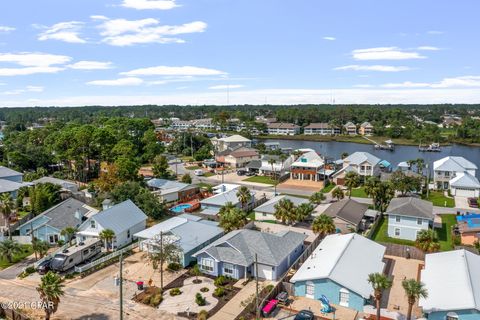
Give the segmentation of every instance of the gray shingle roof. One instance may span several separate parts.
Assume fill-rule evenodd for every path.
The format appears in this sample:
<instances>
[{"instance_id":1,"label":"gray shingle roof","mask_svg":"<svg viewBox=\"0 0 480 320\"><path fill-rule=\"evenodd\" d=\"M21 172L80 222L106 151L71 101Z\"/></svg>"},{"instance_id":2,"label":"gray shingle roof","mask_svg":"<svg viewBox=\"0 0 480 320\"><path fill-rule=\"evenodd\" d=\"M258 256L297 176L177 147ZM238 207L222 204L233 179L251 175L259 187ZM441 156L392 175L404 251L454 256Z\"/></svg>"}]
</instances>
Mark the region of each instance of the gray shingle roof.
<instances>
[{"instance_id":1,"label":"gray shingle roof","mask_svg":"<svg viewBox=\"0 0 480 320\"><path fill-rule=\"evenodd\" d=\"M4 166L0 166L0 179L2 178L16 176L24 176L22 175L24 174L19 172Z\"/></svg>"},{"instance_id":2,"label":"gray shingle roof","mask_svg":"<svg viewBox=\"0 0 480 320\"><path fill-rule=\"evenodd\" d=\"M31 184L25 183L20 183L4 179L0 179L0 194L3 193L15 191L23 187L28 186Z\"/></svg>"},{"instance_id":3,"label":"gray shingle roof","mask_svg":"<svg viewBox=\"0 0 480 320\"><path fill-rule=\"evenodd\" d=\"M258 263L274 266L278 266L289 254L305 240L306 235L290 231L280 234L274 234L251 230L244 229L233 231L229 233L193 255L196 256L204 252L208 254L217 260L244 266L250 266L253 262L257 253Z\"/></svg>"},{"instance_id":4,"label":"gray shingle roof","mask_svg":"<svg viewBox=\"0 0 480 320\"><path fill-rule=\"evenodd\" d=\"M73 182L56 178L46 176L33 181L32 182L33 184L46 183L50 183L61 186L61 187L65 189L75 191L73 190L78 190L78 186Z\"/></svg>"},{"instance_id":5,"label":"gray shingle roof","mask_svg":"<svg viewBox=\"0 0 480 320\"><path fill-rule=\"evenodd\" d=\"M358 225L364 217L365 213L368 209L368 204L360 203L354 200L350 199L346 199L333 203L326 209L324 213L331 217L337 217L350 223L354 225Z\"/></svg>"},{"instance_id":6,"label":"gray shingle roof","mask_svg":"<svg viewBox=\"0 0 480 320\"><path fill-rule=\"evenodd\" d=\"M403 198L396 198L392 199L387 209L386 214L398 215L430 219L434 219L433 211L433 207L432 203L424 200L412 197L405 197Z\"/></svg>"},{"instance_id":7,"label":"gray shingle roof","mask_svg":"<svg viewBox=\"0 0 480 320\"><path fill-rule=\"evenodd\" d=\"M131 200L127 200L119 204L115 205L110 208L100 212L93 216L92 218L105 229L109 229L113 230L117 234L123 232L127 230L133 226L143 221L146 221L147 217L140 208L138 208Z\"/></svg>"},{"instance_id":8,"label":"gray shingle roof","mask_svg":"<svg viewBox=\"0 0 480 320\"><path fill-rule=\"evenodd\" d=\"M287 195L280 195L273 198L261 205L253 210L257 212L273 214L275 211L275 205L283 199L287 199L291 201L295 206L297 206L304 203L309 203L308 199L301 198Z\"/></svg>"}]
</instances>

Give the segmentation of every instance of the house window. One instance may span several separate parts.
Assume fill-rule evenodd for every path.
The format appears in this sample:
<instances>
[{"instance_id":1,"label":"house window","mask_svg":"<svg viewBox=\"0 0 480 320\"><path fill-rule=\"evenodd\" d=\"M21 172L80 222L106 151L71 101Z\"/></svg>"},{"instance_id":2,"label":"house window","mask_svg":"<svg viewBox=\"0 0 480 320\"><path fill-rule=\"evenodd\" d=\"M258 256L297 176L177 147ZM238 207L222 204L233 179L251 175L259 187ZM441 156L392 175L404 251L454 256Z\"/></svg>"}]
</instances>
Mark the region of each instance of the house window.
<instances>
[{"instance_id":1,"label":"house window","mask_svg":"<svg viewBox=\"0 0 480 320\"><path fill-rule=\"evenodd\" d=\"M93 230L94 229L96 228L96 224L94 220L91 220L90 222L90 226Z\"/></svg>"},{"instance_id":2,"label":"house window","mask_svg":"<svg viewBox=\"0 0 480 320\"><path fill-rule=\"evenodd\" d=\"M422 221L424 221L420 218L417 218L417 225L422 225Z\"/></svg>"},{"instance_id":3,"label":"house window","mask_svg":"<svg viewBox=\"0 0 480 320\"><path fill-rule=\"evenodd\" d=\"M58 239L58 234L51 234L53 235L49 235L49 243L53 244L58 242L59 238Z\"/></svg>"},{"instance_id":4,"label":"house window","mask_svg":"<svg viewBox=\"0 0 480 320\"><path fill-rule=\"evenodd\" d=\"M306 284L306 296L310 298L314 298L315 290L315 286L313 282L311 281L307 281Z\"/></svg>"},{"instance_id":5,"label":"house window","mask_svg":"<svg viewBox=\"0 0 480 320\"><path fill-rule=\"evenodd\" d=\"M203 271L212 272L214 271L214 261L211 259L203 259L202 258L200 267Z\"/></svg>"},{"instance_id":6,"label":"house window","mask_svg":"<svg viewBox=\"0 0 480 320\"><path fill-rule=\"evenodd\" d=\"M232 264L225 263L223 266L223 271L224 275L233 276L234 268Z\"/></svg>"},{"instance_id":7,"label":"house window","mask_svg":"<svg viewBox=\"0 0 480 320\"><path fill-rule=\"evenodd\" d=\"M341 288L339 294L339 304L342 306L348 307L349 305L349 292L347 289Z\"/></svg>"},{"instance_id":8,"label":"house window","mask_svg":"<svg viewBox=\"0 0 480 320\"><path fill-rule=\"evenodd\" d=\"M446 171L445 173L445 177L449 177L450 176L450 172Z\"/></svg>"},{"instance_id":9,"label":"house window","mask_svg":"<svg viewBox=\"0 0 480 320\"><path fill-rule=\"evenodd\" d=\"M266 213L262 213L262 214L265 218L267 215Z\"/></svg>"},{"instance_id":10,"label":"house window","mask_svg":"<svg viewBox=\"0 0 480 320\"><path fill-rule=\"evenodd\" d=\"M401 222L401 217L400 216L396 216L395 218L396 222Z\"/></svg>"},{"instance_id":11,"label":"house window","mask_svg":"<svg viewBox=\"0 0 480 320\"><path fill-rule=\"evenodd\" d=\"M395 228L394 232L395 234L395 236L400 236L400 228Z\"/></svg>"},{"instance_id":12,"label":"house window","mask_svg":"<svg viewBox=\"0 0 480 320\"><path fill-rule=\"evenodd\" d=\"M127 230L127 238L130 238L130 230Z\"/></svg>"}]
</instances>

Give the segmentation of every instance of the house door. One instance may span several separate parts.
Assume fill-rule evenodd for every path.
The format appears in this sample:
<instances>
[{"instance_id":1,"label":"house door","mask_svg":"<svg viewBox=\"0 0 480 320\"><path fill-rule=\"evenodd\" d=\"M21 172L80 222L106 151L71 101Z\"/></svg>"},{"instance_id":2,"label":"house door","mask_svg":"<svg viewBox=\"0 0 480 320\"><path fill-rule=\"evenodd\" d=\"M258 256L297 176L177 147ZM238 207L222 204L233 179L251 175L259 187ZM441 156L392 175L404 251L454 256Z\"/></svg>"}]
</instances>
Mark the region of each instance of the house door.
<instances>
[{"instance_id":1,"label":"house door","mask_svg":"<svg viewBox=\"0 0 480 320\"><path fill-rule=\"evenodd\" d=\"M309 298L314 299L315 291L315 286L313 282L311 281L307 281L306 284L306 297Z\"/></svg>"}]
</instances>

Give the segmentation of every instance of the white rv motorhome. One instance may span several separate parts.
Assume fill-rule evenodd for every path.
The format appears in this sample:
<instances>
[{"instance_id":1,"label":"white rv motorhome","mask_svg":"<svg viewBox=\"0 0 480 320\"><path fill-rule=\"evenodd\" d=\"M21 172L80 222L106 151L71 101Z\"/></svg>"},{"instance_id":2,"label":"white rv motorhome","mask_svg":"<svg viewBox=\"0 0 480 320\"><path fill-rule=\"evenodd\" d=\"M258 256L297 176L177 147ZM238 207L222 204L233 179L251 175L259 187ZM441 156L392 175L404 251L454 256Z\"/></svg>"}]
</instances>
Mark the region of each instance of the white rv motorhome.
<instances>
[{"instance_id":1,"label":"white rv motorhome","mask_svg":"<svg viewBox=\"0 0 480 320\"><path fill-rule=\"evenodd\" d=\"M55 254L55 255L51 261L50 266L52 270L60 272L66 271L82 263L96 255L101 252L102 245L102 241L98 239L94 238L90 238L76 245L64 250L60 253Z\"/></svg>"}]
</instances>

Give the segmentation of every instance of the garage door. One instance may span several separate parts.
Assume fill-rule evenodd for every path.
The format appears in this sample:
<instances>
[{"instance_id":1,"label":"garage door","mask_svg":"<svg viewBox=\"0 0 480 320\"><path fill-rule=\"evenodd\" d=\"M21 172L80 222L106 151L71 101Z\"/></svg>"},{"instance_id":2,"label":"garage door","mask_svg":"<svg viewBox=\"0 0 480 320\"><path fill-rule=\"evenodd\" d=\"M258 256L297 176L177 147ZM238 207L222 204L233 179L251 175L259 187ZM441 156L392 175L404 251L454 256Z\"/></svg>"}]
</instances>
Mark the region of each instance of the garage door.
<instances>
[{"instance_id":1,"label":"garage door","mask_svg":"<svg viewBox=\"0 0 480 320\"><path fill-rule=\"evenodd\" d=\"M273 280L273 273L272 268L273 267L269 266L258 264L258 274L259 278L265 279L268 280Z\"/></svg>"},{"instance_id":2,"label":"garage door","mask_svg":"<svg viewBox=\"0 0 480 320\"><path fill-rule=\"evenodd\" d=\"M466 189L456 188L455 190L455 194L456 196L469 197L475 197L475 191L470 189Z\"/></svg>"}]
</instances>

